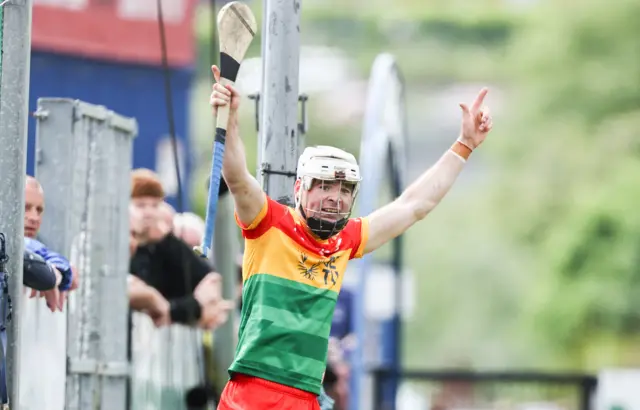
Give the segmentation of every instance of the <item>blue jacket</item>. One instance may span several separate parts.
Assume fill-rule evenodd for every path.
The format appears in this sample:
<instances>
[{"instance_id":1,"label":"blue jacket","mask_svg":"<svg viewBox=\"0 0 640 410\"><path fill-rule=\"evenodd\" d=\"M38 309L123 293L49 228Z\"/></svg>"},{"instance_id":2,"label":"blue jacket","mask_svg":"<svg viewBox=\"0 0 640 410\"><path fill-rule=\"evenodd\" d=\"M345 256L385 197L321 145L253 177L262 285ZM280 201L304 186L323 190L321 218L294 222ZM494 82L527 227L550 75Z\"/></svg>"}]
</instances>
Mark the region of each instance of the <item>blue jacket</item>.
<instances>
[{"instance_id":1,"label":"blue jacket","mask_svg":"<svg viewBox=\"0 0 640 410\"><path fill-rule=\"evenodd\" d=\"M24 237L25 250L36 254L43 258L48 263L54 266L62 275L62 280L59 286L59 290L65 291L70 289L73 277L70 262L61 255L48 249L44 244L35 239Z\"/></svg>"}]
</instances>

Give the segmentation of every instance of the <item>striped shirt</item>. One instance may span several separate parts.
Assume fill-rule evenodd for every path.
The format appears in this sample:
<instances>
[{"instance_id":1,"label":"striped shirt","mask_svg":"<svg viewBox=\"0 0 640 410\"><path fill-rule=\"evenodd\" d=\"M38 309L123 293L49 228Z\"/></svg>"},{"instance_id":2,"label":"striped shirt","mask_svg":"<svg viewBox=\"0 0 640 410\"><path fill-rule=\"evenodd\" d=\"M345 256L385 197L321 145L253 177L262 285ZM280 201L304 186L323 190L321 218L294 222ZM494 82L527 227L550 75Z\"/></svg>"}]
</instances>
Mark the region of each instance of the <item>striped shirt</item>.
<instances>
[{"instance_id":1,"label":"striped shirt","mask_svg":"<svg viewBox=\"0 0 640 410\"><path fill-rule=\"evenodd\" d=\"M268 198L258 217L247 227L238 221L245 239L245 250L243 260L243 299L239 337L235 358L229 369L231 376L236 372L264 379L320 395L323 372L326 367L328 341L335 305L347 264L350 259L362 257L368 233L368 222L366 218L351 218L343 230L333 237L325 241L318 240L308 231L304 222L294 210Z\"/></svg>"}]
</instances>

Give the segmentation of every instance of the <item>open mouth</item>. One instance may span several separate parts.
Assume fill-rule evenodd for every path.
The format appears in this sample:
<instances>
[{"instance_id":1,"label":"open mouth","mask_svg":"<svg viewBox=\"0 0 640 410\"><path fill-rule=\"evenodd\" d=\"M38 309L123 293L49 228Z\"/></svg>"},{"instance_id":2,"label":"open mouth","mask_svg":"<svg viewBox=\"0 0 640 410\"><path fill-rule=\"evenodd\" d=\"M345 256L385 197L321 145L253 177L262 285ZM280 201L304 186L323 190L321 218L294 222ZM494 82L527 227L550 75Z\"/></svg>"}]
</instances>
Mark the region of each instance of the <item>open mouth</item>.
<instances>
[{"instance_id":1,"label":"open mouth","mask_svg":"<svg viewBox=\"0 0 640 410\"><path fill-rule=\"evenodd\" d=\"M340 211L338 208L324 207L321 210L320 215L321 213L321 218L331 222L334 222L340 219Z\"/></svg>"},{"instance_id":2,"label":"open mouth","mask_svg":"<svg viewBox=\"0 0 640 410\"><path fill-rule=\"evenodd\" d=\"M324 207L320 210L324 213L331 214L337 214L339 213L339 209L338 208Z\"/></svg>"}]
</instances>

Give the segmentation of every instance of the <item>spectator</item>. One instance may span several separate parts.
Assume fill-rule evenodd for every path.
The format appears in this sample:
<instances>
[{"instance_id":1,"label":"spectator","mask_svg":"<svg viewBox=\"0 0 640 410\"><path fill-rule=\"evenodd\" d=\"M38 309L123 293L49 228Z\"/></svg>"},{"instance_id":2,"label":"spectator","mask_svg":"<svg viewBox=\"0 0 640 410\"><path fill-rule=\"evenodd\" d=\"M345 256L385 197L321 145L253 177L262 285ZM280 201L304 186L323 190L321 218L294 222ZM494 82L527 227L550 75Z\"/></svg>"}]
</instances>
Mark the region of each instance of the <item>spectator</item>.
<instances>
[{"instance_id":1,"label":"spectator","mask_svg":"<svg viewBox=\"0 0 640 410\"><path fill-rule=\"evenodd\" d=\"M132 310L139 311L147 314L153 321L156 326L162 326L170 323L170 304L156 289L150 286L134 275L128 274L128 283L129 305ZM139 245L136 237L135 230L131 228L129 236L129 247L130 257L133 257ZM129 213L130 227L132 227L137 223L133 212Z\"/></svg>"},{"instance_id":2,"label":"spectator","mask_svg":"<svg viewBox=\"0 0 640 410\"><path fill-rule=\"evenodd\" d=\"M42 215L44 211L44 192L39 182L33 177L26 175L25 192L25 204L24 227L24 236L30 238L36 238L39 232L42 220Z\"/></svg>"},{"instance_id":3,"label":"spectator","mask_svg":"<svg viewBox=\"0 0 640 410\"><path fill-rule=\"evenodd\" d=\"M40 256L26 249L25 248L23 258L23 285L38 291L47 291L59 286L62 280L62 276L59 271L48 263Z\"/></svg>"},{"instance_id":4,"label":"spectator","mask_svg":"<svg viewBox=\"0 0 640 410\"><path fill-rule=\"evenodd\" d=\"M352 313L351 315L353 300L353 296L352 291L345 286L341 290L340 294L338 295L330 332L330 336L335 338L342 339L352 334Z\"/></svg>"},{"instance_id":5,"label":"spectator","mask_svg":"<svg viewBox=\"0 0 640 410\"><path fill-rule=\"evenodd\" d=\"M38 292L38 289L32 289L30 297L35 297L39 292L40 297L44 297L49 308L53 313L57 310L62 311L67 292L76 289L79 285L77 270L73 268L67 259L61 255L50 250L37 238L41 227L42 217L45 209L44 192L40 183L33 177L27 175L25 183L25 202L24 225L25 249L30 252L38 255L48 263L62 276L58 286L48 290Z\"/></svg>"},{"instance_id":6,"label":"spectator","mask_svg":"<svg viewBox=\"0 0 640 410\"><path fill-rule=\"evenodd\" d=\"M77 273L66 258L50 250L42 243L36 239L39 233L45 206L43 189L39 182L33 177L27 175L25 181L24 235L23 276L23 285L31 290L31 297L38 295L45 298L47 305L52 312L63 309L65 292L74 289L78 286ZM4 323L7 318L3 317L0 329L0 335L3 355L0 364L0 400L2 404L8 404L8 395L6 387L6 371L5 367L6 347L6 329ZM8 314L8 302L3 312Z\"/></svg>"},{"instance_id":7,"label":"spectator","mask_svg":"<svg viewBox=\"0 0 640 410\"><path fill-rule=\"evenodd\" d=\"M348 407L348 394L350 370L347 362L344 356L345 352L340 340L330 336L329 343L327 365L323 386L328 396L334 400L334 410L346 410Z\"/></svg>"},{"instance_id":8,"label":"spectator","mask_svg":"<svg viewBox=\"0 0 640 410\"><path fill-rule=\"evenodd\" d=\"M327 363L327 369L325 374L324 387L328 395L335 400L334 410L343 410L347 408L349 399L349 377L350 371L348 363L345 356L353 347L353 343L356 339L352 327L352 314L353 294L350 289L343 287L338 297L335 309L330 333L329 352L329 357Z\"/></svg>"},{"instance_id":9,"label":"spectator","mask_svg":"<svg viewBox=\"0 0 640 410\"><path fill-rule=\"evenodd\" d=\"M205 222L201 217L191 212L183 212L185 213L176 214L173 220L174 234L192 248L201 245L205 230Z\"/></svg>"},{"instance_id":10,"label":"spectator","mask_svg":"<svg viewBox=\"0 0 640 410\"><path fill-rule=\"evenodd\" d=\"M206 260L197 256L188 245L171 232L172 227L163 216L161 209L164 198L164 191L156 173L146 169L133 170L130 211L132 215L132 233L137 245L130 264L130 272L144 282L158 291L169 303L169 316L172 323L190 323L193 318L201 327L212 328L226 321L228 311L232 306L229 302L222 300L221 277Z\"/></svg>"},{"instance_id":11,"label":"spectator","mask_svg":"<svg viewBox=\"0 0 640 410\"><path fill-rule=\"evenodd\" d=\"M159 217L166 225L170 227L170 231L174 231L174 220L177 214L174 208L170 204L163 200L158 207Z\"/></svg>"},{"instance_id":12,"label":"spectator","mask_svg":"<svg viewBox=\"0 0 640 410\"><path fill-rule=\"evenodd\" d=\"M170 324L171 320L170 315L170 303L154 288L148 285L143 281L133 275L129 275L128 278L129 305L132 310L140 311L146 313L153 321L155 325L159 327Z\"/></svg>"},{"instance_id":13,"label":"spectator","mask_svg":"<svg viewBox=\"0 0 640 410\"><path fill-rule=\"evenodd\" d=\"M45 298L47 305L53 313L57 310L62 311L64 300L62 293L70 290L73 276L71 265L69 261L58 253L51 251L42 243L35 239L25 237L24 242L25 250L40 257L55 270L56 276L60 275L60 280L58 286L46 291L40 291L41 296ZM37 289L32 289L31 297L35 297L38 291Z\"/></svg>"}]
</instances>

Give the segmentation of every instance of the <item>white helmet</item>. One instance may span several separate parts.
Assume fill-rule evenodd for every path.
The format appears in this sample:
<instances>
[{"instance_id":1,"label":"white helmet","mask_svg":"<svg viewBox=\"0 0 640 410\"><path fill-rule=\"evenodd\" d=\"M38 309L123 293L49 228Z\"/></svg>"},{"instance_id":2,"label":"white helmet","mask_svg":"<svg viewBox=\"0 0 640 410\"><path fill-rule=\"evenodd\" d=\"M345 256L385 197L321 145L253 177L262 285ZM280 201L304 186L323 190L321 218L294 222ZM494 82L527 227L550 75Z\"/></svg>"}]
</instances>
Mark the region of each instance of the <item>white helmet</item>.
<instances>
[{"instance_id":1,"label":"white helmet","mask_svg":"<svg viewBox=\"0 0 640 410\"><path fill-rule=\"evenodd\" d=\"M352 186L352 196L355 201L361 179L360 170L355 157L346 151L331 146L316 146L314 147L307 147L299 158L297 170L297 178L301 183L301 188L308 191L312 188L314 180L325 181L338 181L346 183ZM296 198L296 207L299 207L311 230L323 239L340 231L345 225L350 215L353 203L347 213L341 214L342 218L338 221L330 222L316 218L309 218L300 203L302 195L301 192Z\"/></svg>"},{"instance_id":2,"label":"white helmet","mask_svg":"<svg viewBox=\"0 0 640 410\"><path fill-rule=\"evenodd\" d=\"M306 147L298 161L297 172L297 178L302 180L303 184L309 183L308 190L313 179L333 181L340 180L352 183L357 188L361 180L360 171L356 158L351 154L343 150L329 146Z\"/></svg>"}]
</instances>

